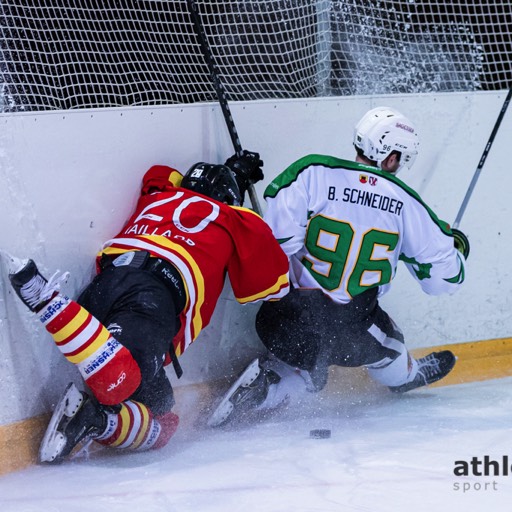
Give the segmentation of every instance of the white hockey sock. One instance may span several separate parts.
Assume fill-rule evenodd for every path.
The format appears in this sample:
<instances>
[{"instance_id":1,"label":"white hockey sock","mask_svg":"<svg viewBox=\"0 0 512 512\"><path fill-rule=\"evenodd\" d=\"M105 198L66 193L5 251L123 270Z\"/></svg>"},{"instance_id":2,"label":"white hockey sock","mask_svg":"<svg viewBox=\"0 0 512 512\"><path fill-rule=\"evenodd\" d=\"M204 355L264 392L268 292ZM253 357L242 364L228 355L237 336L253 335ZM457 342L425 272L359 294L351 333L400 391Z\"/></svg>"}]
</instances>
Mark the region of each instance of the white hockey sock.
<instances>
[{"instance_id":1,"label":"white hockey sock","mask_svg":"<svg viewBox=\"0 0 512 512\"><path fill-rule=\"evenodd\" d=\"M272 370L280 377L280 381L276 384L271 384L266 398L263 403L256 408L259 410L264 410L276 408L287 400L295 400L304 395L307 391L307 384L309 376L308 372L293 367L275 358L271 358L263 363L263 368Z\"/></svg>"},{"instance_id":2,"label":"white hockey sock","mask_svg":"<svg viewBox=\"0 0 512 512\"><path fill-rule=\"evenodd\" d=\"M402 353L396 359L392 360L386 358L378 362L371 365L367 365L368 372L371 378L384 385L393 387L402 385L411 381L415 378L418 370L418 366L417 362L408 352L404 345Z\"/></svg>"}]
</instances>

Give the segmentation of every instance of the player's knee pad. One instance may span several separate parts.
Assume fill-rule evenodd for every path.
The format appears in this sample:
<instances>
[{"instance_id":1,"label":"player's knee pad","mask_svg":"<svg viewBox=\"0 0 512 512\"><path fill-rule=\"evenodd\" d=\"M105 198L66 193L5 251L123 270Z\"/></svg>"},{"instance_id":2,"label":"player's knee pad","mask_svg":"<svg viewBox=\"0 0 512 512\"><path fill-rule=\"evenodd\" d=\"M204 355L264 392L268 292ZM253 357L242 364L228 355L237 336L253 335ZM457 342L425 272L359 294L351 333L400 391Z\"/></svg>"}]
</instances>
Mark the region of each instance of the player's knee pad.
<instances>
[{"instance_id":1,"label":"player's knee pad","mask_svg":"<svg viewBox=\"0 0 512 512\"><path fill-rule=\"evenodd\" d=\"M40 319L52 336L56 344L66 358L77 366L82 376L100 403L108 405L117 404L130 397L140 385L141 379L141 373L138 365L129 351L115 339L107 329L83 307L71 300L62 301L61 297L58 310L52 300L41 312Z\"/></svg>"},{"instance_id":2,"label":"player's knee pad","mask_svg":"<svg viewBox=\"0 0 512 512\"><path fill-rule=\"evenodd\" d=\"M149 408L140 402L132 401L124 401L120 406L119 412L108 414L108 427L106 431L101 437L95 439L99 443L113 448L143 451L151 449L157 449L166 445L176 430L179 422L178 416L171 412L155 418Z\"/></svg>"},{"instance_id":3,"label":"player's knee pad","mask_svg":"<svg viewBox=\"0 0 512 512\"><path fill-rule=\"evenodd\" d=\"M417 363L414 358L410 355L403 343L402 348L397 354L397 358L386 357L381 360L366 366L369 374L372 379L386 386L398 386L410 381L410 376L414 373Z\"/></svg>"}]
</instances>

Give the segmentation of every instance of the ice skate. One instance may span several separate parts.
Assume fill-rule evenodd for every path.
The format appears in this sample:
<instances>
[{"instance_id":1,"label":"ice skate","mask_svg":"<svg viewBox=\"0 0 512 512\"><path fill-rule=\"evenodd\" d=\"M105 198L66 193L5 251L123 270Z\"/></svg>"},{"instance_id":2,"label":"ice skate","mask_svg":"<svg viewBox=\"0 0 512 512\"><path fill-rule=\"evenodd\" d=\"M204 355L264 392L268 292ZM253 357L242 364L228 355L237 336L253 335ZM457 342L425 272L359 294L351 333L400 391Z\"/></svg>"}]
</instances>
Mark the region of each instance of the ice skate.
<instances>
[{"instance_id":1,"label":"ice skate","mask_svg":"<svg viewBox=\"0 0 512 512\"><path fill-rule=\"evenodd\" d=\"M401 393L431 384L445 377L453 368L456 362L456 357L451 351L447 351L434 352L424 357L417 360L418 364L418 371L416 376L413 381L404 384L400 386L392 387L388 387L392 392Z\"/></svg>"},{"instance_id":2,"label":"ice skate","mask_svg":"<svg viewBox=\"0 0 512 512\"><path fill-rule=\"evenodd\" d=\"M265 369L259 364L259 359L255 359L244 371L227 392L219 404L210 416L207 422L208 426L213 427L219 426L227 421L235 410L237 412L244 412L255 409L264 402L267 396L270 385L279 382L280 378L273 370Z\"/></svg>"},{"instance_id":3,"label":"ice skate","mask_svg":"<svg viewBox=\"0 0 512 512\"><path fill-rule=\"evenodd\" d=\"M57 405L54 411L39 449L39 463L56 463L60 462L74 451L80 450L88 441L97 437L104 433L107 427L107 413L85 393L81 391L71 382L67 387L64 394Z\"/></svg>"},{"instance_id":4,"label":"ice skate","mask_svg":"<svg viewBox=\"0 0 512 512\"><path fill-rule=\"evenodd\" d=\"M9 274L9 278L12 286L18 296L27 307L33 312L37 312L45 306L60 289L60 284L68 278L69 273L67 272L58 277L56 273L48 280L41 274L33 260L20 260L13 258L11 260L11 269Z\"/></svg>"}]
</instances>

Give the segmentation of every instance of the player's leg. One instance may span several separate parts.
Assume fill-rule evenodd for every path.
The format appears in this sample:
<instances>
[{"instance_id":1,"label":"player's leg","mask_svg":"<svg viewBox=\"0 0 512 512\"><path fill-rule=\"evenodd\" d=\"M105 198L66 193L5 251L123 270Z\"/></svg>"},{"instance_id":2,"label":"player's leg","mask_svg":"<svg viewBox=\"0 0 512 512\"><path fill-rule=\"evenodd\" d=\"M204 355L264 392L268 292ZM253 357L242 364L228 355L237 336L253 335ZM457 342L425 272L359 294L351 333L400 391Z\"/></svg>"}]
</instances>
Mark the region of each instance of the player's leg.
<instances>
[{"instance_id":1,"label":"player's leg","mask_svg":"<svg viewBox=\"0 0 512 512\"><path fill-rule=\"evenodd\" d=\"M120 410L116 418L117 426L112 431L112 436L103 436L101 442L112 447L129 448L139 448L139 441L144 448L164 446L175 432L179 418L171 411L175 403L172 387L164 368L164 360L172 345L172 341L179 327L173 296L166 285L152 273L139 268L110 266L97 276L77 300L102 321L119 342L130 352L139 367L141 375L140 385L129 397L130 402L134 403L135 407L130 406L127 401L122 402L127 408Z\"/></svg>"},{"instance_id":2,"label":"player's leg","mask_svg":"<svg viewBox=\"0 0 512 512\"><path fill-rule=\"evenodd\" d=\"M139 367L128 349L115 339L104 325L88 311L79 304L60 293L59 282L44 278L32 260L28 260L12 271L10 275L11 284L22 301L39 316L40 321L52 336L55 343L67 360L76 365L84 379L100 402L107 405L117 404L130 396L140 386L141 376Z\"/></svg>"},{"instance_id":3,"label":"player's leg","mask_svg":"<svg viewBox=\"0 0 512 512\"><path fill-rule=\"evenodd\" d=\"M392 392L404 392L433 383L445 377L454 367L456 359L451 351L434 352L423 358L417 360L410 354L405 345L402 332L385 311L377 305L370 318L371 324L361 335L361 341L368 349L369 353L368 357L375 360L365 365L371 378L383 385L388 386Z\"/></svg>"},{"instance_id":4,"label":"player's leg","mask_svg":"<svg viewBox=\"0 0 512 512\"><path fill-rule=\"evenodd\" d=\"M61 440L58 444L59 450L69 451L79 442L88 437L92 437L114 446L148 448L165 444L175 431L178 418L170 412L174 401L170 384L163 369L164 352L174 334L176 328L171 298L161 283L150 278L149 282L154 284L135 293L139 279L127 279L125 275L129 270L118 272L116 278L128 282L131 289L130 298L124 308L118 303L110 315L122 335L123 314L127 309L132 313L127 316L133 322L131 335L123 335L135 346L134 340L144 340L142 344L146 349L135 350L138 363L128 348L121 344L100 321L79 304L58 293L59 287L56 281L47 281L39 272L33 261L27 261L10 274L13 287L24 303L33 311L40 315L41 320L67 359L76 364L101 405L86 395L71 393L78 403L73 406L66 405L70 399L65 394L61 402L61 411L55 410L53 424L49 426L47 434L52 430L67 439L63 446ZM98 309L108 315L112 305L108 290L113 290L122 295L124 287L101 277L97 281L102 282L100 295L107 299ZM154 316L145 311L144 303L139 300L141 294L146 298L155 293L161 297L151 297L151 304L160 304L160 309L153 307ZM148 403L133 401L133 407L126 402L121 404L118 412L102 406L116 404L138 396L146 398ZM50 459L61 458L52 447ZM73 433L76 425L81 434L81 439L76 438ZM141 368L146 378L143 386ZM155 337L147 336L155 331Z\"/></svg>"},{"instance_id":5,"label":"player's leg","mask_svg":"<svg viewBox=\"0 0 512 512\"><path fill-rule=\"evenodd\" d=\"M162 382L160 378L166 354L171 350L173 340L179 328L179 322L172 294L162 281L149 272L140 269L123 266L119 267L110 266L98 275L76 300L102 323L118 342L130 352L140 371L141 379L139 387L128 398L146 403L155 413L168 411L175 404L171 386L159 386L153 382ZM104 403L96 393L96 389L92 389L99 401Z\"/></svg>"},{"instance_id":6,"label":"player's leg","mask_svg":"<svg viewBox=\"0 0 512 512\"><path fill-rule=\"evenodd\" d=\"M152 357L151 374L147 371L150 365L139 364L143 368L141 382L137 389L129 398L114 406L107 406L99 403L95 397L82 392L77 395L79 399L69 412L57 406L40 448L40 461L55 462L60 461L85 442L91 439L110 448L132 450L146 450L165 446L176 430L180 419L172 411L174 400L172 387L163 366L153 361L163 361L163 356ZM147 328L146 337L154 325L147 325L147 322L140 321L138 327L143 330ZM68 397L64 396L60 403L67 403ZM126 323L119 317L119 325ZM136 359L143 360L139 353ZM90 388L94 393L96 388Z\"/></svg>"},{"instance_id":7,"label":"player's leg","mask_svg":"<svg viewBox=\"0 0 512 512\"><path fill-rule=\"evenodd\" d=\"M60 462L91 440L112 448L141 451L165 446L176 430L179 421L178 416L171 411L155 416L149 407L142 403L134 400L127 400L115 406L103 406L85 392L79 390L74 384L69 384L54 411L40 446L39 455L39 462L56 463Z\"/></svg>"},{"instance_id":8,"label":"player's leg","mask_svg":"<svg viewBox=\"0 0 512 512\"><path fill-rule=\"evenodd\" d=\"M256 329L265 347L269 350L269 354L252 361L238 377L216 406L208 421L209 426L218 426L249 411L274 409L285 403L299 400L309 392L321 389L326 379L327 369L323 372L316 372L317 380L313 380L308 368L314 368L319 349L318 336L314 336L310 330L315 326L308 314L311 310L312 303L319 297L309 294L302 294L297 290L291 290L289 294L279 301L266 302L261 306L256 319Z\"/></svg>"},{"instance_id":9,"label":"player's leg","mask_svg":"<svg viewBox=\"0 0 512 512\"><path fill-rule=\"evenodd\" d=\"M249 411L266 411L276 409L287 402L297 400L311 390L312 385L308 372L291 366L281 361L270 354L254 360L249 364L219 401L210 415L207 424L212 427L219 426L234 418L238 419Z\"/></svg>"},{"instance_id":10,"label":"player's leg","mask_svg":"<svg viewBox=\"0 0 512 512\"><path fill-rule=\"evenodd\" d=\"M385 311L378 304L378 289L372 288L353 298L351 302L343 305L334 303L326 298L317 299L317 310L322 312L314 326L313 331L317 335L319 348L315 365L309 372L313 379L318 373L322 374L329 365L337 365L347 367L365 366L373 379L397 392L403 392L438 380L446 375L453 367L456 359L451 352L447 351L432 354L417 361L410 355L405 345L402 332Z\"/></svg>"},{"instance_id":11,"label":"player's leg","mask_svg":"<svg viewBox=\"0 0 512 512\"><path fill-rule=\"evenodd\" d=\"M432 383L446 376L453 368L456 358L450 351L435 352L416 361L407 350L402 332L378 303L378 290L373 288L357 296L349 303L344 305L335 303L319 291L295 292L288 301L284 299L276 303L265 304L261 307L257 324L258 333L268 349L282 360L306 370L316 389L322 389L327 380L327 370L330 365L349 367L367 366L370 377L396 392L403 392Z\"/></svg>"}]
</instances>

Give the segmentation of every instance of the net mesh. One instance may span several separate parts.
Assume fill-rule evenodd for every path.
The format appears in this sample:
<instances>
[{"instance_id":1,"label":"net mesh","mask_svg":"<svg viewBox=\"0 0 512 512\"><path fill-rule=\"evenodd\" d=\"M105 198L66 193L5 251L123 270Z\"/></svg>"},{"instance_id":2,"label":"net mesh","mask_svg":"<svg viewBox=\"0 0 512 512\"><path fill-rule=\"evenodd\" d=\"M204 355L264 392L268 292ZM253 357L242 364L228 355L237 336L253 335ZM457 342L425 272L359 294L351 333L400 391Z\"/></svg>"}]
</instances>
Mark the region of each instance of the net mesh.
<instances>
[{"instance_id":1,"label":"net mesh","mask_svg":"<svg viewBox=\"0 0 512 512\"><path fill-rule=\"evenodd\" d=\"M512 2L496 0L448 1L403 0L397 1L361 0L196 0L198 9L219 75L229 100L244 100L312 97L335 95L414 93L418 92L490 90L509 88L512 83ZM217 99L194 29L186 1L154 1L2 0L0 7L0 98L4 112L205 102Z\"/></svg>"}]
</instances>

